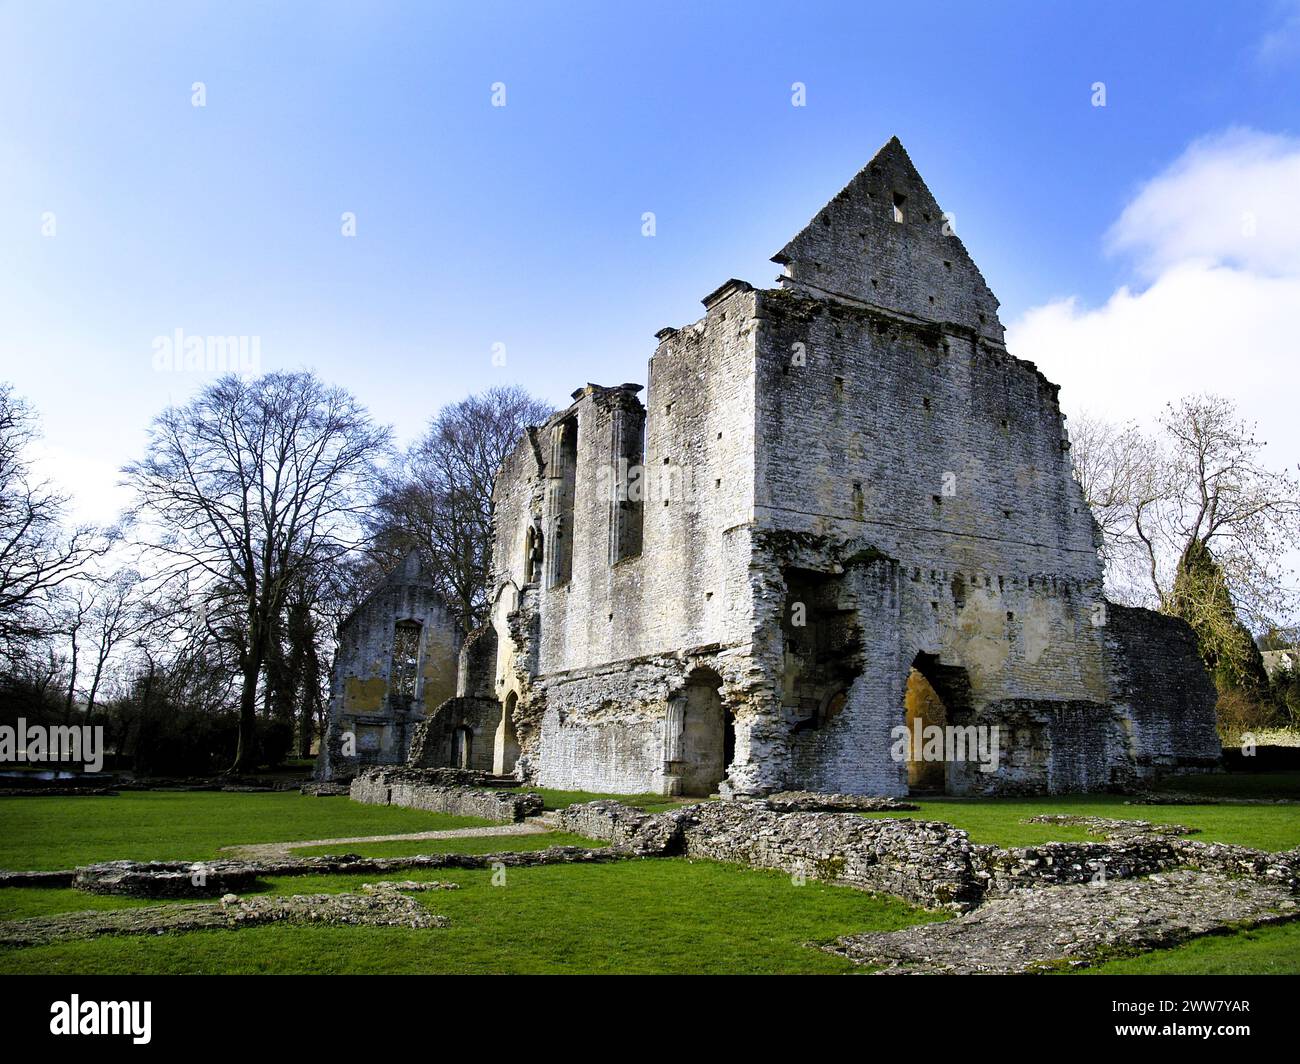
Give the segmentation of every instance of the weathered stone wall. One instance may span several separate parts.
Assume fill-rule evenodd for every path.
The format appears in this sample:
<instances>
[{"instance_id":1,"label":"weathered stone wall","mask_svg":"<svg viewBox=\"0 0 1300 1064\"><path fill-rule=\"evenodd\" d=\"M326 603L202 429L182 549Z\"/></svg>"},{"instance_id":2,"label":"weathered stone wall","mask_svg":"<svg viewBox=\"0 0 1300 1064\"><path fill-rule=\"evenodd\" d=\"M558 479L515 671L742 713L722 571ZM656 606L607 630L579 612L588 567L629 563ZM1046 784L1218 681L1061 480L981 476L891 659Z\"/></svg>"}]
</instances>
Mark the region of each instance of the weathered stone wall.
<instances>
[{"instance_id":1,"label":"weathered stone wall","mask_svg":"<svg viewBox=\"0 0 1300 1064\"><path fill-rule=\"evenodd\" d=\"M350 798L367 804L392 805L455 815L478 817L503 822L518 822L543 811L542 797L534 793L511 793L503 791L441 784L437 775L414 769L368 768L351 782Z\"/></svg>"},{"instance_id":2,"label":"weathered stone wall","mask_svg":"<svg viewBox=\"0 0 1300 1064\"><path fill-rule=\"evenodd\" d=\"M364 766L405 763L414 727L437 705L455 694L461 638L460 627L435 589L416 554L412 553L341 623L332 676L329 721L317 771L322 779L351 776ZM398 690L393 673L397 625L419 624L418 652L413 663L401 667L413 672L409 694Z\"/></svg>"},{"instance_id":3,"label":"weathered stone wall","mask_svg":"<svg viewBox=\"0 0 1300 1064\"><path fill-rule=\"evenodd\" d=\"M494 743L501 716L501 707L495 700L475 697L456 697L444 701L425 718L414 726L406 763L413 768L461 767L491 773L494 768Z\"/></svg>"},{"instance_id":4,"label":"weathered stone wall","mask_svg":"<svg viewBox=\"0 0 1300 1064\"><path fill-rule=\"evenodd\" d=\"M783 285L792 290L859 301L918 318L944 322L1000 343L1004 333L997 315L998 302L956 234L955 222L947 217L926 186L897 138L893 138L773 259L784 267Z\"/></svg>"},{"instance_id":5,"label":"weathered stone wall","mask_svg":"<svg viewBox=\"0 0 1300 1064\"><path fill-rule=\"evenodd\" d=\"M1203 667L1192 630L1182 621L1146 610L1109 604L1106 634L1112 673L1115 678L1114 699L1125 717L1136 775L1144 779L1174 768L1215 768L1219 762L1222 748L1216 730L1216 691Z\"/></svg>"},{"instance_id":6,"label":"weathered stone wall","mask_svg":"<svg viewBox=\"0 0 1300 1064\"><path fill-rule=\"evenodd\" d=\"M724 659L748 643L749 521L752 490L752 394L750 336L740 328L753 302L739 289L714 306L700 325L665 334L651 364L648 409L626 388L580 390L573 405L521 441L504 466L494 494L495 532L494 581L502 607L493 618L500 644L494 685L503 704L512 692L520 699L514 720L525 770L542 785L627 792L669 789L664 747L665 717L693 671L730 672ZM549 587L547 569L532 562L529 544L541 528L545 554L554 531L556 449L547 445L557 427L577 423L572 515L565 529L571 540L571 576ZM616 496L620 457L633 463L629 485L641 504L633 519ZM628 525L639 525L640 553L619 550ZM645 418L644 452L629 442L628 425Z\"/></svg>"}]
</instances>

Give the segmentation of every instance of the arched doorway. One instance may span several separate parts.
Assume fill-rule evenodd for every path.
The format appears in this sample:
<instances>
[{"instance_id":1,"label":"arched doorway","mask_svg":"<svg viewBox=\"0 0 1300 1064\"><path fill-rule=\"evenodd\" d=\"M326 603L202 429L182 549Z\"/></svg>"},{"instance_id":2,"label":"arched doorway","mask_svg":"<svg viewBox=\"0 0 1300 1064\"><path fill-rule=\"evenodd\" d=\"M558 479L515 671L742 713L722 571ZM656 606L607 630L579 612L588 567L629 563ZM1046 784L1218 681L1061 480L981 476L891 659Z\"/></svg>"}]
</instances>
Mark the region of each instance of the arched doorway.
<instances>
[{"instance_id":1,"label":"arched doorway","mask_svg":"<svg viewBox=\"0 0 1300 1064\"><path fill-rule=\"evenodd\" d=\"M683 691L684 704L681 751L681 792L687 795L706 796L716 793L734 757L735 747L734 716L723 707L720 691L723 680L711 670L701 669L691 674Z\"/></svg>"},{"instance_id":2,"label":"arched doorway","mask_svg":"<svg viewBox=\"0 0 1300 1064\"><path fill-rule=\"evenodd\" d=\"M963 667L942 665L937 655L918 653L909 672L904 695L905 722L908 730L907 769L909 794L942 794L951 792L951 766L946 759L948 747L947 734L949 727L963 724L969 716L971 702L969 676Z\"/></svg>"},{"instance_id":3,"label":"arched doorway","mask_svg":"<svg viewBox=\"0 0 1300 1064\"><path fill-rule=\"evenodd\" d=\"M498 775L508 775L513 773L520 751L516 736L513 718L517 702L517 694L511 691L503 704L502 716L496 732L494 749L493 772Z\"/></svg>"}]
</instances>

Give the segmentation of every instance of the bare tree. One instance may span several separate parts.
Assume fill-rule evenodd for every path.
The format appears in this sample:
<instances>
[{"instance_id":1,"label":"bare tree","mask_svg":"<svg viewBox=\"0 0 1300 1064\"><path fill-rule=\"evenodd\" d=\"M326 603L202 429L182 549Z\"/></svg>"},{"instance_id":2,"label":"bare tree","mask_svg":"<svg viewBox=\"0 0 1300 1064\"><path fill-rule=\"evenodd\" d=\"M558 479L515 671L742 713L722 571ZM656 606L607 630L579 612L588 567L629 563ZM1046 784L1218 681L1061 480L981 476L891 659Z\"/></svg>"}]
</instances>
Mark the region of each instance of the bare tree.
<instances>
[{"instance_id":1,"label":"bare tree","mask_svg":"<svg viewBox=\"0 0 1300 1064\"><path fill-rule=\"evenodd\" d=\"M28 451L38 435L35 415L7 384L0 384L0 645L10 665L28 643L50 633L59 625L55 617L55 597L61 588L81 572L85 564L108 549L111 539L88 526L64 529L63 520L67 500L33 472Z\"/></svg>"},{"instance_id":2,"label":"bare tree","mask_svg":"<svg viewBox=\"0 0 1300 1064\"><path fill-rule=\"evenodd\" d=\"M1111 586L1168 613L1184 617L1196 630L1207 662L1239 678L1258 671L1253 645L1241 623L1262 632L1296 609L1296 593L1285 566L1288 553L1300 547L1300 485L1292 475L1267 468L1260 459L1264 446L1226 398L1204 394L1168 404L1154 434L1145 434L1132 425L1114 426L1086 415L1075 420L1071 434L1075 472L1102 531Z\"/></svg>"},{"instance_id":3,"label":"bare tree","mask_svg":"<svg viewBox=\"0 0 1300 1064\"><path fill-rule=\"evenodd\" d=\"M137 498L129 514L162 564L163 579L185 581L209 599L213 608L203 614L203 624L213 636L233 648L240 676L239 738L232 773L251 770L258 686L267 657L269 641L289 587L307 568L337 564L356 544L360 519L374 485L376 462L387 452L390 437L346 391L326 386L309 373L274 373L248 381L230 375L207 387L186 406L168 408L152 424L146 457L123 470Z\"/></svg>"},{"instance_id":4,"label":"bare tree","mask_svg":"<svg viewBox=\"0 0 1300 1064\"><path fill-rule=\"evenodd\" d=\"M497 387L447 406L434 418L424 436L409 449L399 474L390 477L369 525L376 545L388 563L415 546L431 564L436 582L468 633L487 620L486 588L491 567L491 498L494 475L528 427L546 420L553 410L518 387Z\"/></svg>"},{"instance_id":5,"label":"bare tree","mask_svg":"<svg viewBox=\"0 0 1300 1064\"><path fill-rule=\"evenodd\" d=\"M66 716L71 716L72 693L80 682L79 667L80 652L83 646L88 656L89 679L80 689L86 701L85 723L90 723L111 660L131 636L137 634L145 625L147 619L142 609L141 590L143 585L140 574L132 569L124 569L79 588L73 614L75 621L69 632L72 661L72 679Z\"/></svg>"}]
</instances>

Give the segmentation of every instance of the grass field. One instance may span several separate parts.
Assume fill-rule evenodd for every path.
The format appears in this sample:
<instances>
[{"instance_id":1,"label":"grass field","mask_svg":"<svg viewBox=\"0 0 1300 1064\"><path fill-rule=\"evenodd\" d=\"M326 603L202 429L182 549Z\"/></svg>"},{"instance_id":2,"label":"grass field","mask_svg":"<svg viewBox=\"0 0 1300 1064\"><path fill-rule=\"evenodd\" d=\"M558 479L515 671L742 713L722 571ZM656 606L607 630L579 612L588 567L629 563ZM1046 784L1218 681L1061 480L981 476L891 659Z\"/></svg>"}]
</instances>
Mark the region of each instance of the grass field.
<instances>
[{"instance_id":1,"label":"grass field","mask_svg":"<svg viewBox=\"0 0 1300 1064\"><path fill-rule=\"evenodd\" d=\"M353 802L345 797L316 798L295 793L154 792L127 792L114 797L34 797L0 798L0 868L12 870L55 869L113 859L161 860L215 858L220 846L404 833L490 825L491 821Z\"/></svg>"},{"instance_id":2,"label":"grass field","mask_svg":"<svg viewBox=\"0 0 1300 1064\"><path fill-rule=\"evenodd\" d=\"M424 972L835 973L855 970L850 964L809 946L855 931L895 928L939 918L896 900L811 881L798 887L787 876L729 865L675 859L509 869L505 886L493 887L488 870L403 871L400 878L453 880L461 890L420 895L421 903L452 919L447 929L281 926L146 937L116 937L0 952L0 972L152 973L223 972ZM66 867L107 859L204 859L226 845L402 833L484 825L485 821L287 793L146 792L107 798L0 798L0 868L25 869ZM1081 828L1022 824L1036 813L1075 813L1181 823L1202 829L1199 838L1278 850L1300 845L1300 806L1250 804L1156 806L1128 805L1112 795L978 801L955 799L922 800L915 817L945 820L968 830L975 841L1011 845L1087 838ZM1300 973L1299 923L1200 939L1176 948L1110 961L1095 971L1119 973ZM352 852L371 857L443 852L474 853L600 843L560 833L332 845L293 851L297 855ZM56 889L0 888L0 921L150 903ZM1297 775L1276 778L1211 776L1179 780L1177 790L1219 799L1296 793ZM282 878L260 884L262 892L304 893L354 890L372 874ZM550 808L606 796L577 792L543 792ZM650 810L674 804L655 794L620 798Z\"/></svg>"},{"instance_id":3,"label":"grass field","mask_svg":"<svg viewBox=\"0 0 1300 1064\"><path fill-rule=\"evenodd\" d=\"M614 864L509 869L504 886L493 887L489 870L402 873L404 878L456 881L462 889L417 896L434 911L452 918L447 929L290 927L278 926L161 936L108 938L0 952L0 973L205 973L228 972L323 973L831 973L852 971L852 964L805 945L855 931L893 929L936 918L903 902L810 881L798 887L782 874L713 863L672 859L618 862ZM276 879L267 886L280 894L353 890L374 875Z\"/></svg>"}]
</instances>

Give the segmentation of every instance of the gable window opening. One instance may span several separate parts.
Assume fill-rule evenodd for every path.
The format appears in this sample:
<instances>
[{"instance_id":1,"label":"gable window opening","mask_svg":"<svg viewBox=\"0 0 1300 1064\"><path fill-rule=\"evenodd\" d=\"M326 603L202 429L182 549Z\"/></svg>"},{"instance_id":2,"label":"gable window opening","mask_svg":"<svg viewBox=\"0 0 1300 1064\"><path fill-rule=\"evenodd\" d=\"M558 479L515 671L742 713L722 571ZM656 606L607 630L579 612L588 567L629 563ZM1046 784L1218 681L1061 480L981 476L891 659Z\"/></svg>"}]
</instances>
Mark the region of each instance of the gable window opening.
<instances>
[{"instance_id":1,"label":"gable window opening","mask_svg":"<svg viewBox=\"0 0 1300 1064\"><path fill-rule=\"evenodd\" d=\"M903 223L905 219L904 209L904 205L906 201L906 195L896 192L893 195L893 219L895 223Z\"/></svg>"}]
</instances>

